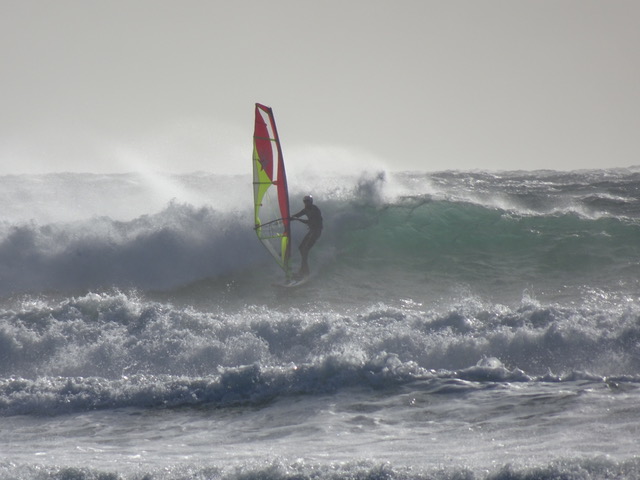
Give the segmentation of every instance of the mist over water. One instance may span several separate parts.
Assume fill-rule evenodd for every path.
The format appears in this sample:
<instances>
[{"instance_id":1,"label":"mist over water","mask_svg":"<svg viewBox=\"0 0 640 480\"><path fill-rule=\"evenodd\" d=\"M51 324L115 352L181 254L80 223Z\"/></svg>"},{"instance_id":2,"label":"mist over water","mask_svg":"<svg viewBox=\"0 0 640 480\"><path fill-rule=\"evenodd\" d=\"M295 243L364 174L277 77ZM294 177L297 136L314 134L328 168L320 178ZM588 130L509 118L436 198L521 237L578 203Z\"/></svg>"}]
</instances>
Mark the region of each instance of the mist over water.
<instances>
[{"instance_id":1,"label":"mist over water","mask_svg":"<svg viewBox=\"0 0 640 480\"><path fill-rule=\"evenodd\" d=\"M297 290L275 288L282 274L255 237L253 227L250 176L62 174L0 177L7 208L0 224L0 412L4 423L0 445L0 478L245 478L252 475L262 478L626 478L640 472L637 453L639 375L640 172L625 170L572 172L462 172L326 175L290 192L293 212L304 194L312 193L325 218L325 231L311 255L312 281ZM295 223L294 245L303 237L303 226Z\"/></svg>"}]
</instances>

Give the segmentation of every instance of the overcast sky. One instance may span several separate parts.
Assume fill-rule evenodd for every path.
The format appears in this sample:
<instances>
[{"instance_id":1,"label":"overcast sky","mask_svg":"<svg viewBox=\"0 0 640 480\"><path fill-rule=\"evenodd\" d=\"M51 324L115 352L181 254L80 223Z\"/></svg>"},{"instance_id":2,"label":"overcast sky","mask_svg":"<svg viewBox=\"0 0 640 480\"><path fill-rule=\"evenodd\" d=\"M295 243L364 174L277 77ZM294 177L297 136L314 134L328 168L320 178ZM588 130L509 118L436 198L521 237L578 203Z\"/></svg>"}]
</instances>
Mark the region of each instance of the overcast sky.
<instances>
[{"instance_id":1,"label":"overcast sky","mask_svg":"<svg viewBox=\"0 0 640 480\"><path fill-rule=\"evenodd\" d=\"M640 0L222 0L0 0L0 174L68 171L91 172L123 172L142 169L173 172L249 173L255 101L274 107L288 170L327 163L330 168L380 168L429 171L449 169L513 170L546 168L565 169L620 167L640 164Z\"/></svg>"}]
</instances>

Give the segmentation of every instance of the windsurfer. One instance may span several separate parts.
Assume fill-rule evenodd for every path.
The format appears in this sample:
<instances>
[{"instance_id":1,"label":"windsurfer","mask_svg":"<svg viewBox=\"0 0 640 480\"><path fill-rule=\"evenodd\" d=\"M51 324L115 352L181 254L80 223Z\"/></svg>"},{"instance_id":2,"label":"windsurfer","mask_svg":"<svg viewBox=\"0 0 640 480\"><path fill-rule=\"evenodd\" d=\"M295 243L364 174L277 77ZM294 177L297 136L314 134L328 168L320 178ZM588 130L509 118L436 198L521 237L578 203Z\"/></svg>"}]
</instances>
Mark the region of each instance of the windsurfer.
<instances>
[{"instance_id":1,"label":"windsurfer","mask_svg":"<svg viewBox=\"0 0 640 480\"><path fill-rule=\"evenodd\" d=\"M320 209L313 203L313 198L310 194L303 198L304 208L299 212L290 217L308 225L309 231L303 239L299 247L301 255L301 266L297 276L301 278L305 277L309 275L308 256L309 252L318 239L321 235L323 226L323 221ZM306 220L298 218L304 215L308 218Z\"/></svg>"}]
</instances>

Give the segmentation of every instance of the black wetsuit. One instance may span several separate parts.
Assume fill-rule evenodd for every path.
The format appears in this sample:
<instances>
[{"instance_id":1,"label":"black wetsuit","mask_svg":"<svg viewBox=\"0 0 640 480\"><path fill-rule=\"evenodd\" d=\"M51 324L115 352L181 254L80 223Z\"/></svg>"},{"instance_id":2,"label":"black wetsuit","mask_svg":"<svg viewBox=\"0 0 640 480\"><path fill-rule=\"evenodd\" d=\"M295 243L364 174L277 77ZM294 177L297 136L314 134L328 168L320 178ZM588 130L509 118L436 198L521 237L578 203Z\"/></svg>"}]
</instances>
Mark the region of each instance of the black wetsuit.
<instances>
[{"instance_id":1,"label":"black wetsuit","mask_svg":"<svg viewBox=\"0 0 640 480\"><path fill-rule=\"evenodd\" d=\"M299 275L306 276L309 274L308 259L308 255L310 250L321 235L323 227L323 221L320 209L315 204L311 204L292 216L292 218L298 218L303 215L307 215L307 220L300 220L309 227L309 231L303 239L299 247L302 259Z\"/></svg>"}]
</instances>

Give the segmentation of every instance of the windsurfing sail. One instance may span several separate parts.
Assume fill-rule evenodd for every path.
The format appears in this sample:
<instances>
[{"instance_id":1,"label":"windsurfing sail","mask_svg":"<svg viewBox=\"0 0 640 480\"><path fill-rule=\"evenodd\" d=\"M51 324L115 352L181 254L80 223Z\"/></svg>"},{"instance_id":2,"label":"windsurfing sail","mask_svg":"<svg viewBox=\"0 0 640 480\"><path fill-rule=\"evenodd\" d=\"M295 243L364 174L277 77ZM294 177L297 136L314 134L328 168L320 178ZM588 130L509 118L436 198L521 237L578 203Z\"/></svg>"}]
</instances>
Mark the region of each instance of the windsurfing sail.
<instances>
[{"instance_id":1,"label":"windsurfing sail","mask_svg":"<svg viewBox=\"0 0 640 480\"><path fill-rule=\"evenodd\" d=\"M253 179L255 214L255 230L259 239L284 271L288 280L291 275L289 263L290 259L291 243L289 199L285 169L280 142L272 109L256 102L255 109L255 117L253 159Z\"/></svg>"}]
</instances>

